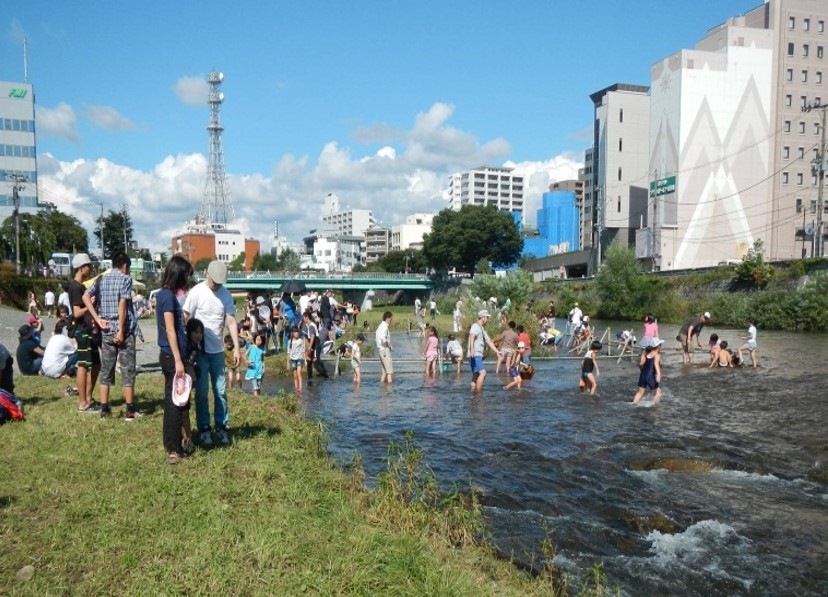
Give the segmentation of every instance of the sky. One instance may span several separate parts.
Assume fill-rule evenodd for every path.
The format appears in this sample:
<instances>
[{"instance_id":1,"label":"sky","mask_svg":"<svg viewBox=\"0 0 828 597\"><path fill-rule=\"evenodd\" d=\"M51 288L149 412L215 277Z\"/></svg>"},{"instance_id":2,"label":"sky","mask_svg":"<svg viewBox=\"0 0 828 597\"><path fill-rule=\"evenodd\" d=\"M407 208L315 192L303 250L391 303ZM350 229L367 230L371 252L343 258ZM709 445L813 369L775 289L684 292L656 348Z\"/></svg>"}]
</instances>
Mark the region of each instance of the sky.
<instances>
[{"instance_id":1,"label":"sky","mask_svg":"<svg viewBox=\"0 0 828 597\"><path fill-rule=\"evenodd\" d=\"M35 90L40 198L79 218L91 232L101 210L129 210L138 244L154 251L168 251L170 238L201 210L209 150L206 78L212 68L223 72L222 139L228 186L239 228L269 249L276 219L281 233L294 243L318 226L325 195L335 192L343 207L370 209L385 226L401 223L406 214L436 212L447 206L444 196L449 174L482 165L511 166L525 176L526 221L531 225L549 183L576 177L586 148L591 145L593 108L588 95L617 82L649 85L650 65L679 50L692 47L711 28L760 4L761 0L514 1L379 0L231 1L200 0L124 2L31 0L5 3L0 20L0 81L23 81L23 38L28 39L28 77Z\"/></svg>"}]
</instances>

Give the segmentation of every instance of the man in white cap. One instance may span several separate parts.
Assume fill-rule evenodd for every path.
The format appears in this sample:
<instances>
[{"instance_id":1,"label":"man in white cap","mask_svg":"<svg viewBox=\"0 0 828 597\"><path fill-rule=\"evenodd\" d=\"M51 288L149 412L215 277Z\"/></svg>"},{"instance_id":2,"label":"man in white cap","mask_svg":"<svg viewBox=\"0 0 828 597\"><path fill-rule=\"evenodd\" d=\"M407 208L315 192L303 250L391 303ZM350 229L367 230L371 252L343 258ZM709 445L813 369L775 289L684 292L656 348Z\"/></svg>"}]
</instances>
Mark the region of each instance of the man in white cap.
<instances>
[{"instance_id":1,"label":"man in white cap","mask_svg":"<svg viewBox=\"0 0 828 597\"><path fill-rule=\"evenodd\" d=\"M571 335L575 335L581 326L583 315L583 313L579 306L579 302L575 302L573 307L570 311L568 315L569 326L568 333Z\"/></svg>"},{"instance_id":2,"label":"man in white cap","mask_svg":"<svg viewBox=\"0 0 828 597\"><path fill-rule=\"evenodd\" d=\"M691 348L694 336L698 348L703 348L700 339L701 332L705 324L710 321L711 315L708 311L700 316L689 321L681 327L677 339L681 344L683 352L683 363L688 364L692 363L693 350Z\"/></svg>"},{"instance_id":3,"label":"man in white cap","mask_svg":"<svg viewBox=\"0 0 828 597\"><path fill-rule=\"evenodd\" d=\"M468 359L472 372L471 390L475 391L481 391L486 374L486 372L483 362L483 357L486 344L497 354L501 354L488 335L485 330L485 326L488 322L490 315L488 311L484 309L478 312L478 320L471 327L469 333Z\"/></svg>"},{"instance_id":4,"label":"man in white cap","mask_svg":"<svg viewBox=\"0 0 828 597\"><path fill-rule=\"evenodd\" d=\"M215 260L208 265L206 280L198 284L190 290L183 306L185 318L197 318L204 324L204 351L198 354L199 375L196 384L196 416L200 444L204 447L210 447L213 443L210 424L209 401L209 385L212 385L214 400L214 420L218 442L224 445L230 444L228 410L226 392L226 381L224 349L224 328L226 324L232 339L234 364L238 367L240 360L238 332L235 316L236 310L231 294L224 286L227 279L227 267L225 263Z\"/></svg>"},{"instance_id":5,"label":"man in white cap","mask_svg":"<svg viewBox=\"0 0 828 597\"><path fill-rule=\"evenodd\" d=\"M78 390L78 411L85 413L100 413L100 406L92 398L93 390L101 369L100 351L100 334L90 334L94 320L83 299L87 289L83 283L92 275L92 261L87 253L79 253L73 257L72 265L74 276L69 285L68 296L71 307L70 314L70 336L77 341L77 375L76 379Z\"/></svg>"}]
</instances>

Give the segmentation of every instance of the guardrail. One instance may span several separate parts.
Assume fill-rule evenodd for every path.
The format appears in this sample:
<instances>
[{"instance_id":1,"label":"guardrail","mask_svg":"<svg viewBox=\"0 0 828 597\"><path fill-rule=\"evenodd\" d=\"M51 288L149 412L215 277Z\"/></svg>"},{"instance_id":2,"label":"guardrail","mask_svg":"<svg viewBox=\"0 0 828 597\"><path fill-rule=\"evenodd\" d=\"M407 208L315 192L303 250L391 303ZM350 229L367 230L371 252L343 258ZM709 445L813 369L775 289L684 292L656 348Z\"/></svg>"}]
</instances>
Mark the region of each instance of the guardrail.
<instances>
[{"instance_id":1,"label":"guardrail","mask_svg":"<svg viewBox=\"0 0 828 597\"><path fill-rule=\"evenodd\" d=\"M353 273L349 272L341 273L307 272L284 272L256 271L254 272L228 272L228 279L238 280L262 278L275 278L297 280L316 280L321 279L352 280L356 279L363 280L408 280L425 281L431 278L423 274L398 274L383 272L363 272Z\"/></svg>"}]
</instances>

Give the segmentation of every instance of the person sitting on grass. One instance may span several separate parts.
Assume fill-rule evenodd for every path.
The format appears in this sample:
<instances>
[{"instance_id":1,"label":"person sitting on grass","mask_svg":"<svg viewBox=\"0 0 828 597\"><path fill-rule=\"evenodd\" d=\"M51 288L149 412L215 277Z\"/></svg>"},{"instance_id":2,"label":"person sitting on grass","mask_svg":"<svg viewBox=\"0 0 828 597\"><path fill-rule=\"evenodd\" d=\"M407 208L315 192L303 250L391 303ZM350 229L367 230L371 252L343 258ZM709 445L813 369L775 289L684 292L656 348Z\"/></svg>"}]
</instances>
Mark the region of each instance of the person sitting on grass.
<instances>
[{"instance_id":1,"label":"person sitting on grass","mask_svg":"<svg viewBox=\"0 0 828 597\"><path fill-rule=\"evenodd\" d=\"M75 377L77 368L78 357L75 341L63 333L68 324L63 319L58 319L55 324L52 337L48 341L43 357L41 368L43 375L55 379L65 376Z\"/></svg>"},{"instance_id":2,"label":"person sitting on grass","mask_svg":"<svg viewBox=\"0 0 828 597\"><path fill-rule=\"evenodd\" d=\"M33 327L27 324L20 327L18 331L19 335L19 345L17 349L16 356L19 370L22 375L39 375L44 354L44 349L34 338L34 332Z\"/></svg>"}]
</instances>

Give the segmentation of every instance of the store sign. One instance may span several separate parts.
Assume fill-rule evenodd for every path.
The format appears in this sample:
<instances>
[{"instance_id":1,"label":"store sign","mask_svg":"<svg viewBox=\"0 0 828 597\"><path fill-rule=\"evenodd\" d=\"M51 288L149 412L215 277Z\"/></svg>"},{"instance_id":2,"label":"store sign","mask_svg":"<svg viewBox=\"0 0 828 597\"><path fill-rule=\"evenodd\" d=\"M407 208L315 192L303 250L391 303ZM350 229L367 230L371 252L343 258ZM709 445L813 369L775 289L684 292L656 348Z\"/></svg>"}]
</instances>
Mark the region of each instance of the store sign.
<instances>
[{"instance_id":1,"label":"store sign","mask_svg":"<svg viewBox=\"0 0 828 597\"><path fill-rule=\"evenodd\" d=\"M676 188L676 176L671 176L659 180L650 182L650 196L659 196L675 192Z\"/></svg>"},{"instance_id":2,"label":"store sign","mask_svg":"<svg viewBox=\"0 0 828 597\"><path fill-rule=\"evenodd\" d=\"M27 90L18 88L10 88L8 95L9 98L24 99L27 94Z\"/></svg>"}]
</instances>

